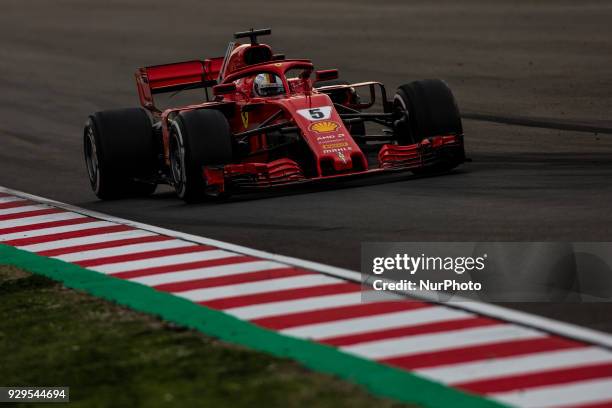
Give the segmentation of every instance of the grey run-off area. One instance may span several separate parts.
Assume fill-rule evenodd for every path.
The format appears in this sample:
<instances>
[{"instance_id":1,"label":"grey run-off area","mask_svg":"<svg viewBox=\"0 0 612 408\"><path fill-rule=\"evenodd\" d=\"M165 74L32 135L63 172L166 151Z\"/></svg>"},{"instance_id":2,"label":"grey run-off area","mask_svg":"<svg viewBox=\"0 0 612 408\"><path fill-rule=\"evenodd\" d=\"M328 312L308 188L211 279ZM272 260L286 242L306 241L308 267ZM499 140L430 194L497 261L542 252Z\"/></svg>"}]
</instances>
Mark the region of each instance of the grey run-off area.
<instances>
[{"instance_id":1,"label":"grey run-off area","mask_svg":"<svg viewBox=\"0 0 612 408\"><path fill-rule=\"evenodd\" d=\"M0 18L0 185L67 202L119 216L262 249L358 270L361 241L609 241L612 222L612 139L610 135L464 120L468 154L474 161L449 176L429 178L391 177L342 184L351 188L295 189L278 193L235 198L232 202L187 206L163 189L152 199L97 202L88 185L81 150L82 126L89 112L137 104L133 73L140 66L221 55L233 32L253 27L273 27L270 45L290 57L311 57L319 68L339 68L342 78L352 81L375 79L385 82L390 90L413 79L439 77L449 81L463 112L500 117L514 116L576 122L595 127L610 127L612 103L612 24L612 5L605 1L428 2L424 1L375 3L368 1L255 2L147 1L5 0ZM612 332L611 307L605 304L530 304L515 304L516 308Z\"/></svg>"}]
</instances>

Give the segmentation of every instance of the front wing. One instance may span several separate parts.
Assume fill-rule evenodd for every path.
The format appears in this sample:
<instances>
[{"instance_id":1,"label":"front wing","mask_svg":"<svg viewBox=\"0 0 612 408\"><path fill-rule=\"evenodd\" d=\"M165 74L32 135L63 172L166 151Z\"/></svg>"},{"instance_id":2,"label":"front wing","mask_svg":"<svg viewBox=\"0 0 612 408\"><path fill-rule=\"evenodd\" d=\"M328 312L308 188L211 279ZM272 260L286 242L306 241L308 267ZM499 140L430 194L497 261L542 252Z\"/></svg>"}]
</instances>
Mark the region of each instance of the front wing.
<instances>
[{"instance_id":1,"label":"front wing","mask_svg":"<svg viewBox=\"0 0 612 408\"><path fill-rule=\"evenodd\" d=\"M444 168L452 168L464 162L463 139L462 135L447 135L425 139L420 143L402 146L391 144L384 144L379 151L378 156L379 167L361 171L348 171L322 176L307 177L298 163L288 158L284 158L265 163L251 163L231 164L223 166L205 167L203 176L209 190L213 192L224 192L230 190L248 190L308 183L322 180L345 179L391 172L427 170L439 167Z\"/></svg>"}]
</instances>

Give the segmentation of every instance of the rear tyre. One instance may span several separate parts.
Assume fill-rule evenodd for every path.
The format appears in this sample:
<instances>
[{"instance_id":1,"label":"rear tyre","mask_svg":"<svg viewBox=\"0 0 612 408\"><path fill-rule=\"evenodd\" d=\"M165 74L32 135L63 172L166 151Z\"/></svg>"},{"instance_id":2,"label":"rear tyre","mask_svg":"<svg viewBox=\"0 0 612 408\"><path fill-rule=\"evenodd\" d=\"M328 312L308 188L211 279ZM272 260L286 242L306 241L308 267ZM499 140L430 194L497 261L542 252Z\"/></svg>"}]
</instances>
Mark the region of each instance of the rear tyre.
<instances>
[{"instance_id":1,"label":"rear tyre","mask_svg":"<svg viewBox=\"0 0 612 408\"><path fill-rule=\"evenodd\" d=\"M463 129L460 114L454 97L449 87L444 81L437 79L416 81L400 86L395 94L393 104L395 121L394 126L394 133L396 141L401 145L420 143L423 139L435 136L454 135L463 135ZM417 174L429 173L439 171L447 171L457 166L465 160L465 154L463 145L455 148L444 150L445 157L441 163L424 169L419 169L412 171Z\"/></svg>"},{"instance_id":2,"label":"rear tyre","mask_svg":"<svg viewBox=\"0 0 612 408\"><path fill-rule=\"evenodd\" d=\"M200 201L208 194L204 172L204 166L229 164L232 160L232 153L231 132L227 119L220 111L208 109L181 112L172 123L170 135L170 160L173 183L177 195L187 202L195 202Z\"/></svg>"},{"instance_id":3,"label":"rear tyre","mask_svg":"<svg viewBox=\"0 0 612 408\"><path fill-rule=\"evenodd\" d=\"M333 103L342 104L351 103L356 104L359 100L359 95L355 90L351 89L348 96L346 91L341 89L333 91L327 93ZM366 132L364 122L359 122L348 126L349 132L353 135L363 136ZM321 81L316 83L316 87L339 85L349 85L349 82L342 80L330 80L326 81Z\"/></svg>"},{"instance_id":4,"label":"rear tyre","mask_svg":"<svg viewBox=\"0 0 612 408\"><path fill-rule=\"evenodd\" d=\"M155 145L151 122L147 113L142 108L130 108L97 112L88 117L84 130L84 158L92 190L101 199L113 199L129 197L148 196L155 191L157 184L154 180L157 169Z\"/></svg>"}]
</instances>

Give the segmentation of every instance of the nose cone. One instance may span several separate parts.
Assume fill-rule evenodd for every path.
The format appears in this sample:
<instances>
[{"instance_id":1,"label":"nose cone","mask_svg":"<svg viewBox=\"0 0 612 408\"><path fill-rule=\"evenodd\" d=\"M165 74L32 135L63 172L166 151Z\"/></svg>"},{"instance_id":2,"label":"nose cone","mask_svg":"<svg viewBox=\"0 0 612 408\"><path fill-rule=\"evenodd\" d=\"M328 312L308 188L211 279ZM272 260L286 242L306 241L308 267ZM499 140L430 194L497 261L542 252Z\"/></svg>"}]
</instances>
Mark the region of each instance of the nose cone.
<instances>
[{"instance_id":1,"label":"nose cone","mask_svg":"<svg viewBox=\"0 0 612 408\"><path fill-rule=\"evenodd\" d=\"M300 128L304 138L316 160L319 176L326 176L335 174L367 169L367 160L345 126L342 120L334 108L332 102L326 94L314 94L309 97L292 98L287 100L287 108L295 113L293 116L296 123Z\"/></svg>"},{"instance_id":2,"label":"nose cone","mask_svg":"<svg viewBox=\"0 0 612 408\"><path fill-rule=\"evenodd\" d=\"M329 130L330 134L325 135L325 132L320 132L316 135L317 147L321 152L320 159L321 165L325 173L330 170L341 171L351 169L353 166L351 155L353 149L349 142L346 139L346 134ZM335 127L328 124L326 124L320 128L330 128Z\"/></svg>"}]
</instances>

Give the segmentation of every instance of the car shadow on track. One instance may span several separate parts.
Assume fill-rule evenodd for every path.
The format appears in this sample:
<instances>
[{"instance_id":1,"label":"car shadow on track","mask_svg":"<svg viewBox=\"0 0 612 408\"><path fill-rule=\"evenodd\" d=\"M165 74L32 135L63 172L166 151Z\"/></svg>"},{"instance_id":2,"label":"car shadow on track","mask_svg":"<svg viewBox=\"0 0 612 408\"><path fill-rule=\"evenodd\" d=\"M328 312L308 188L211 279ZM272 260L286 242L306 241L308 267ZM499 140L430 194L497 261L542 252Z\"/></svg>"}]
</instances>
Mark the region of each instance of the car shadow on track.
<instances>
[{"instance_id":1,"label":"car shadow on track","mask_svg":"<svg viewBox=\"0 0 612 408\"><path fill-rule=\"evenodd\" d=\"M306 184L265 188L260 190L237 192L228 197L210 197L198 203L189 204L185 203L184 205L192 206L203 205L214 205L225 204L235 202L244 202L306 194L319 193L329 191L367 187L375 185L403 182L411 180L458 176L467 172L465 169L457 169L448 172L425 175L403 174L370 176L366 178L343 181L333 180L318 181ZM168 191L156 194L151 198L158 199L176 200L177 198L173 191Z\"/></svg>"}]
</instances>

